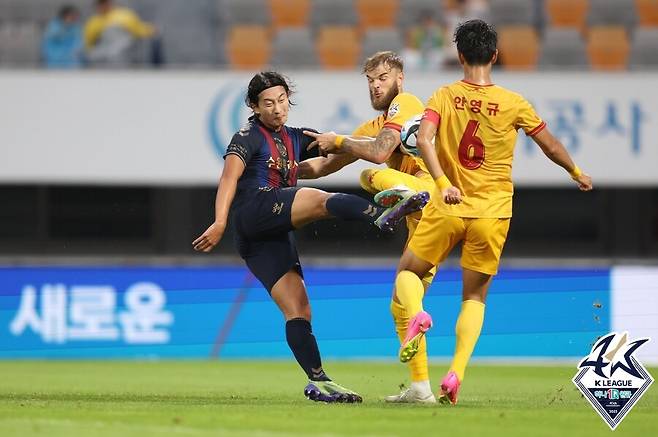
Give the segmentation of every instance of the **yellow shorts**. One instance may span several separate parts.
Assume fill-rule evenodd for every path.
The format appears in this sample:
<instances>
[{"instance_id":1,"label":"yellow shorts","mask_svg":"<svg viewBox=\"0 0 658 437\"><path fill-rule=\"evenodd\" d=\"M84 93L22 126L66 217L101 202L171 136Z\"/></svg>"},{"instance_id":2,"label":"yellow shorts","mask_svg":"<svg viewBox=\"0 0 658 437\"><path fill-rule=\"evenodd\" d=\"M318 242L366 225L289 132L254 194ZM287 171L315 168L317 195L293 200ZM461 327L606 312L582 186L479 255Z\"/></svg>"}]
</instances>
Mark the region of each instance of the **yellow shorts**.
<instances>
[{"instance_id":1,"label":"yellow shorts","mask_svg":"<svg viewBox=\"0 0 658 437\"><path fill-rule=\"evenodd\" d=\"M435 189L435 184L430 175L426 174L420 177L408 174L392 168L384 169L366 169L361 173L360 182L363 189L373 194L393 187L399 185L404 185L416 191L428 191L431 196ZM408 237L405 246L408 245L417 227L420 220L420 214L416 215L406 216L406 221L408 232ZM426 288L432 283L437 268L434 268L423 277L423 281Z\"/></svg>"},{"instance_id":2,"label":"yellow shorts","mask_svg":"<svg viewBox=\"0 0 658 437\"><path fill-rule=\"evenodd\" d=\"M493 275L497 274L500 258L510 225L510 218L466 218L444 215L438 212L431 201L424 209L422 218L409 243L410 250L418 257L437 266L445 260L456 244L463 240L461 262L461 267L486 274Z\"/></svg>"}]
</instances>

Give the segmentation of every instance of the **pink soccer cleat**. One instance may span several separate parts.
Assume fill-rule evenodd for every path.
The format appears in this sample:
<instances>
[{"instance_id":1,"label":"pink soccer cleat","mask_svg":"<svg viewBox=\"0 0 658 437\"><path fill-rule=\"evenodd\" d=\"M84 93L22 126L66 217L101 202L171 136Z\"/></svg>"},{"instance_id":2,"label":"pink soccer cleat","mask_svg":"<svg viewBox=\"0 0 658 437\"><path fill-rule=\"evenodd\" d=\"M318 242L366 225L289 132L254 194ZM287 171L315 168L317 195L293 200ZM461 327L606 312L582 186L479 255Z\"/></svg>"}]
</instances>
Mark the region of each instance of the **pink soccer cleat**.
<instances>
[{"instance_id":1,"label":"pink soccer cleat","mask_svg":"<svg viewBox=\"0 0 658 437\"><path fill-rule=\"evenodd\" d=\"M438 401L442 404L450 404L455 405L457 402L458 394L460 387L461 383L458 378L454 371L450 371L443 379L440 387L440 391Z\"/></svg>"},{"instance_id":2,"label":"pink soccer cleat","mask_svg":"<svg viewBox=\"0 0 658 437\"><path fill-rule=\"evenodd\" d=\"M410 321L407 330L407 335L399 351L399 358L401 362L405 363L411 360L416 354L419 348L421 339L432 326L432 319L429 313L420 310Z\"/></svg>"}]
</instances>

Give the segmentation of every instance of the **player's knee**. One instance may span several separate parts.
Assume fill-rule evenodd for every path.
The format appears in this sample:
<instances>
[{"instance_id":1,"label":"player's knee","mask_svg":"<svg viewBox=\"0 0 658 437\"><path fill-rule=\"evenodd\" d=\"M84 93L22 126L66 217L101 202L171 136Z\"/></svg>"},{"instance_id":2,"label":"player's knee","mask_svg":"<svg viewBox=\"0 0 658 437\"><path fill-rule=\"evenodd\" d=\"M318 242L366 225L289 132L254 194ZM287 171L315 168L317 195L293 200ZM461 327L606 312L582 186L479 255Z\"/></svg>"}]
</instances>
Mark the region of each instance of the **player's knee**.
<instances>
[{"instance_id":1,"label":"player's knee","mask_svg":"<svg viewBox=\"0 0 658 437\"><path fill-rule=\"evenodd\" d=\"M306 303L301 309L300 311L302 315L302 317L309 321L310 323L312 315L311 308L310 304Z\"/></svg>"},{"instance_id":2,"label":"player's knee","mask_svg":"<svg viewBox=\"0 0 658 437\"><path fill-rule=\"evenodd\" d=\"M305 187L300 190L303 194L303 201L302 203L305 215L309 215L317 219L327 217L328 213L327 208L327 201L334 194L317 189Z\"/></svg>"},{"instance_id":3,"label":"player's knee","mask_svg":"<svg viewBox=\"0 0 658 437\"><path fill-rule=\"evenodd\" d=\"M284 316L286 320L289 320L299 318L311 321L311 309L310 304L306 303L297 303L299 304L289 305L291 306L284 311Z\"/></svg>"},{"instance_id":4,"label":"player's knee","mask_svg":"<svg viewBox=\"0 0 658 437\"><path fill-rule=\"evenodd\" d=\"M376 194L377 190L373 186L373 178L379 170L375 169L366 169L361 172L360 177L360 184L363 189L368 192L372 194Z\"/></svg>"},{"instance_id":5,"label":"player's knee","mask_svg":"<svg viewBox=\"0 0 658 437\"><path fill-rule=\"evenodd\" d=\"M321 217L327 216L329 213L327 207L327 201L335 194L326 192L322 192L318 196L318 202L314 206L317 215Z\"/></svg>"},{"instance_id":6,"label":"player's knee","mask_svg":"<svg viewBox=\"0 0 658 437\"><path fill-rule=\"evenodd\" d=\"M486 290L462 290L462 301L472 301L479 302L485 305L486 301Z\"/></svg>"},{"instance_id":7,"label":"player's knee","mask_svg":"<svg viewBox=\"0 0 658 437\"><path fill-rule=\"evenodd\" d=\"M421 279L433 268L432 264L426 261L419 258L407 247L404 252L399 262L398 267L398 273L406 272L414 275Z\"/></svg>"},{"instance_id":8,"label":"player's knee","mask_svg":"<svg viewBox=\"0 0 658 437\"><path fill-rule=\"evenodd\" d=\"M397 291L409 284L412 283L414 284L418 282L419 283L421 282L421 278L417 274L412 271L408 270L402 270L397 274L395 282L395 287Z\"/></svg>"}]
</instances>

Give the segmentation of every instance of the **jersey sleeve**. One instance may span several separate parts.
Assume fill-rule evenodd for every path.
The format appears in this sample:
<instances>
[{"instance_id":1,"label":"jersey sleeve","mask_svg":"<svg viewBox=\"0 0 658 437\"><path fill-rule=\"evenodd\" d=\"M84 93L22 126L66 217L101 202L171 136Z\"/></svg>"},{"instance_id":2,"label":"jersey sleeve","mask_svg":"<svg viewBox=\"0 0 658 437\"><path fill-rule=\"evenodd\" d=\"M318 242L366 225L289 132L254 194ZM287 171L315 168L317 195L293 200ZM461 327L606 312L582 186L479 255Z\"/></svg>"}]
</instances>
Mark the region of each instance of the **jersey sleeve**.
<instances>
[{"instance_id":1,"label":"jersey sleeve","mask_svg":"<svg viewBox=\"0 0 658 437\"><path fill-rule=\"evenodd\" d=\"M517 106L519 108L515 124L515 129L522 129L529 136L533 136L539 133L546 127L546 123L538 116L533 107L525 98L521 97L521 100Z\"/></svg>"},{"instance_id":2,"label":"jersey sleeve","mask_svg":"<svg viewBox=\"0 0 658 437\"><path fill-rule=\"evenodd\" d=\"M393 100L389 106L386 116L385 122L383 127L401 131L402 127L406 121L420 113L422 110L422 104L414 95L407 93L399 93Z\"/></svg>"},{"instance_id":3,"label":"jersey sleeve","mask_svg":"<svg viewBox=\"0 0 658 437\"><path fill-rule=\"evenodd\" d=\"M319 156L319 151L317 146L310 150L307 150L307 148L314 140L314 138L303 134L303 131L308 131L316 133L320 133L316 130L311 128L295 128L295 130L300 139L299 142L300 146L299 155L298 161L301 162L305 160Z\"/></svg>"},{"instance_id":4,"label":"jersey sleeve","mask_svg":"<svg viewBox=\"0 0 658 437\"><path fill-rule=\"evenodd\" d=\"M429 98L426 104L423 114L423 120L428 120L435 124L439 126L440 122L442 109L440 99L441 101L441 89L439 89Z\"/></svg>"},{"instance_id":5,"label":"jersey sleeve","mask_svg":"<svg viewBox=\"0 0 658 437\"><path fill-rule=\"evenodd\" d=\"M138 15L134 11L127 9L122 10L124 17L123 23L130 32L137 37L145 38L154 35L154 30L153 26L146 22L142 21Z\"/></svg>"},{"instance_id":6,"label":"jersey sleeve","mask_svg":"<svg viewBox=\"0 0 658 437\"><path fill-rule=\"evenodd\" d=\"M249 132L240 131L233 136L229 144L223 157L225 160L228 155L237 155L243 162L246 166L257 149L257 145L254 139L247 133Z\"/></svg>"},{"instance_id":7,"label":"jersey sleeve","mask_svg":"<svg viewBox=\"0 0 658 437\"><path fill-rule=\"evenodd\" d=\"M379 132L380 128L379 127L378 118L374 118L365 122L360 125L352 132L351 136L359 136L376 137Z\"/></svg>"}]
</instances>

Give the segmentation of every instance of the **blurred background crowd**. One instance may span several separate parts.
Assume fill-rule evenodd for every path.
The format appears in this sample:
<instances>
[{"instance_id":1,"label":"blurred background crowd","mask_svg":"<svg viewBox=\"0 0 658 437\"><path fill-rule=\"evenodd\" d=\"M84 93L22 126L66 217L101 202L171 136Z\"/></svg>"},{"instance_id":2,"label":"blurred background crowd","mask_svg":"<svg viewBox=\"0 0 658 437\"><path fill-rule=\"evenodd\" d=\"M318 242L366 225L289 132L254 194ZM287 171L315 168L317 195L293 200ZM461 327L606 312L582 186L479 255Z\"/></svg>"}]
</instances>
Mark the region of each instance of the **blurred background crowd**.
<instances>
[{"instance_id":1,"label":"blurred background crowd","mask_svg":"<svg viewBox=\"0 0 658 437\"><path fill-rule=\"evenodd\" d=\"M368 54L384 49L402 52L409 70L433 71L457 66L456 51L451 37L456 24L470 18L482 18L496 25L500 38L501 68L528 70L540 68L613 70L658 68L658 1L650 0L97 0L0 0L0 67L88 68L147 67L257 69L266 66L312 69L355 69Z\"/></svg>"}]
</instances>

